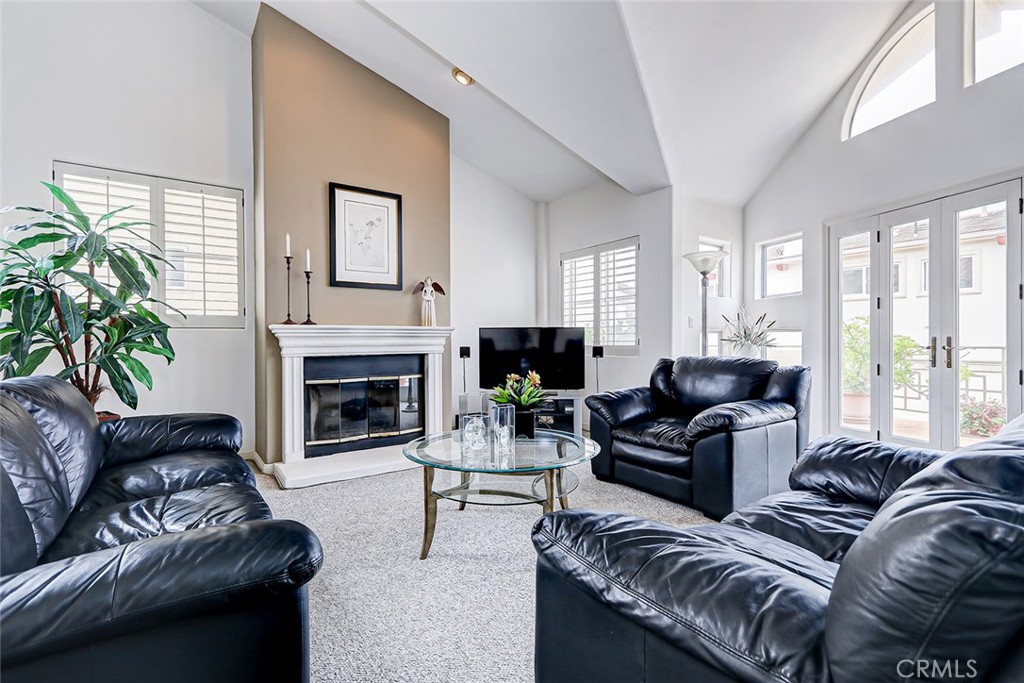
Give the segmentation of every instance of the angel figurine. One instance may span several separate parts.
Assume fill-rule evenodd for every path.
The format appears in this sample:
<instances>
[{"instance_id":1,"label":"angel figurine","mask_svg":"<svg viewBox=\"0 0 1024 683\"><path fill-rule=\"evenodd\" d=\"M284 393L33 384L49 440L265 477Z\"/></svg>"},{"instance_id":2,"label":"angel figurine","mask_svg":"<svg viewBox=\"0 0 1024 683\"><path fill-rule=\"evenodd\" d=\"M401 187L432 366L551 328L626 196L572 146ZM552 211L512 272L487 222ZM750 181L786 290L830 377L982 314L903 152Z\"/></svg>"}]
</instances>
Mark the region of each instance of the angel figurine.
<instances>
[{"instance_id":1,"label":"angel figurine","mask_svg":"<svg viewBox=\"0 0 1024 683\"><path fill-rule=\"evenodd\" d=\"M414 290L414 294L420 294L422 300L421 307L421 326L436 326L435 298L436 294L447 295L439 283L435 283L428 275L424 280L420 281L416 286Z\"/></svg>"}]
</instances>

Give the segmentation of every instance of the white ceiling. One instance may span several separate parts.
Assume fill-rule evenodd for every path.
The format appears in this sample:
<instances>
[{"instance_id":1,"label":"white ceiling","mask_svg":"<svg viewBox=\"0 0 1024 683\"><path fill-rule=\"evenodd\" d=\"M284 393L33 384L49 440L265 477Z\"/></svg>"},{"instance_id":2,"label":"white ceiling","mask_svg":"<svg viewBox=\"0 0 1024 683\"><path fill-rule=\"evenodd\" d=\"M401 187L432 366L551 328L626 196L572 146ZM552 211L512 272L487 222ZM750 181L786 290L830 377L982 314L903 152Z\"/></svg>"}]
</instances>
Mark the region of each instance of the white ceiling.
<instances>
[{"instance_id":1,"label":"white ceiling","mask_svg":"<svg viewBox=\"0 0 1024 683\"><path fill-rule=\"evenodd\" d=\"M688 195L743 206L906 5L906 0L789 2L519 2L496 0L462 2L369 0L365 2L303 2L270 0L269 5L451 119L452 152L535 201L551 200L607 177L636 194L675 184ZM196 3L246 33L251 33L259 3L200 1ZM455 64L478 80L473 87L459 86L449 74Z\"/></svg>"},{"instance_id":2,"label":"white ceiling","mask_svg":"<svg viewBox=\"0 0 1024 683\"><path fill-rule=\"evenodd\" d=\"M622 7L673 183L687 195L743 206L855 69L906 5L906 0L889 1L769 2L624 2Z\"/></svg>"}]
</instances>

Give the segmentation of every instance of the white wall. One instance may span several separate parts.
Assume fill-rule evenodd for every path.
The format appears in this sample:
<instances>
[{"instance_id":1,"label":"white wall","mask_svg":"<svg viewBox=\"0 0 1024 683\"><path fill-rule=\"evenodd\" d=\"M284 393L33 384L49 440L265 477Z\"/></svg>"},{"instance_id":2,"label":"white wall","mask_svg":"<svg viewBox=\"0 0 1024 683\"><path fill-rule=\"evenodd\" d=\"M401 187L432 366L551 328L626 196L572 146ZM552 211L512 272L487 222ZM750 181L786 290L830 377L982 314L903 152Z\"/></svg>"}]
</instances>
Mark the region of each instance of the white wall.
<instances>
[{"instance_id":1,"label":"white wall","mask_svg":"<svg viewBox=\"0 0 1024 683\"><path fill-rule=\"evenodd\" d=\"M46 204L50 198L38 181L50 179L53 161L58 160L241 188L245 193L246 287L248 312L252 313L252 202L253 154L250 39L191 3L5 3L0 4L2 15L2 180L0 202ZM250 314L246 330L174 330L171 335L178 359L169 367L161 360L146 361L154 375L154 392L140 391L139 413L216 410L240 417L245 431L244 451L252 450L254 423L254 340ZM109 391L97 407L131 414Z\"/></svg>"},{"instance_id":2,"label":"white wall","mask_svg":"<svg viewBox=\"0 0 1024 683\"><path fill-rule=\"evenodd\" d=\"M478 331L481 326L530 326L536 324L535 203L459 158L451 156L451 279L450 287L452 324L455 328L452 338L452 385L453 413L458 413L458 397L463 385L463 365L458 352L460 346L471 346L472 357L467 361L467 387L471 390L479 388Z\"/></svg>"},{"instance_id":3,"label":"white wall","mask_svg":"<svg viewBox=\"0 0 1024 683\"><path fill-rule=\"evenodd\" d=\"M606 355L600 365L600 390L647 385L654 364L658 358L672 355L672 320L673 264L674 260L672 226L672 189L667 188L639 196L633 195L608 180L548 203L549 302L551 325L561 324L561 286L559 262L561 254L591 246L639 235L640 239L639 320L640 351L638 356L618 357ZM587 382L585 395L596 391L594 360L588 357L586 362Z\"/></svg>"},{"instance_id":4,"label":"white wall","mask_svg":"<svg viewBox=\"0 0 1024 683\"><path fill-rule=\"evenodd\" d=\"M745 298L752 308L770 313L782 328L801 328L804 332L804 362L813 368L812 431L816 434L825 431L825 223L834 218L857 214L868 215L941 195L945 189L999 176L1013 177L1024 162L1024 65L964 89L962 53L962 4L936 2L937 66L937 101L842 143L839 136L843 115L860 73L854 74L744 208L744 224L747 259L744 282ZM802 295L761 301L754 301L754 243L803 230L805 267Z\"/></svg>"}]
</instances>

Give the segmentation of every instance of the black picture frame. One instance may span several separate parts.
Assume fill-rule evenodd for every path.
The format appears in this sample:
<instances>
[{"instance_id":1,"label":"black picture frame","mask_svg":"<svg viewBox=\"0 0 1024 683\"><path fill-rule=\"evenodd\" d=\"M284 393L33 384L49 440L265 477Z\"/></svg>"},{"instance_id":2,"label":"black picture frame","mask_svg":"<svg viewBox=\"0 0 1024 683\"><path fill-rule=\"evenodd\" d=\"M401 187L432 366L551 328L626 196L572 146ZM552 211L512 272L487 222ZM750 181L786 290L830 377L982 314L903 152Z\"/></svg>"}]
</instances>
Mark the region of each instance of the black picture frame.
<instances>
[{"instance_id":1,"label":"black picture frame","mask_svg":"<svg viewBox=\"0 0 1024 683\"><path fill-rule=\"evenodd\" d=\"M403 290L402 209L402 198L400 194L339 183L329 182L329 237L330 263L329 286L399 291ZM339 263L339 248L347 249L352 247L350 233L338 234L344 227L339 225L339 219L345 218L338 213L344 209L339 206L339 194L353 197L364 196L367 206L387 207L389 219L392 201L395 221L394 228L395 239L393 245L389 239L386 245L386 253L389 266L393 260L394 267L388 270L386 281L378 274L365 274L361 280L359 274ZM392 227L388 224L386 234L390 236Z\"/></svg>"}]
</instances>

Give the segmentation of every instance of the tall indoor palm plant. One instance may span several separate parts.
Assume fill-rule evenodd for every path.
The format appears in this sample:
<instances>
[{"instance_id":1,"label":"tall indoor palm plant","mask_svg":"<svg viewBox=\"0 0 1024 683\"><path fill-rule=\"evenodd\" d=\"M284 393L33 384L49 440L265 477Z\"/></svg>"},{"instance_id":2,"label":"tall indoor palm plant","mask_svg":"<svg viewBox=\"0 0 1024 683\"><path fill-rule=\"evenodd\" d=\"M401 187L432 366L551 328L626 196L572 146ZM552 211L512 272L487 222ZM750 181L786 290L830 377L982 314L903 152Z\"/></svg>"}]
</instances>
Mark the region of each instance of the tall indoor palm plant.
<instances>
[{"instance_id":1,"label":"tall indoor palm plant","mask_svg":"<svg viewBox=\"0 0 1024 683\"><path fill-rule=\"evenodd\" d=\"M5 377L31 375L51 353L57 353L65 367L57 376L71 382L94 406L105 388L101 378L105 375L120 400L134 409L139 401L135 380L152 390L152 374L136 354L162 356L169 364L176 356L167 335L169 327L154 311L154 304L166 305L151 297L151 280L158 278L157 261L164 261L158 246L138 233L135 228L150 223L138 221L117 221L117 216L131 207L117 208L93 221L62 188L43 182L64 210L56 211L24 206L4 208L1 212L20 211L31 213L30 220L5 228L0 263L0 367ZM101 282L100 269L109 272L111 281ZM15 241L18 232L27 235ZM137 245L148 245L152 251Z\"/></svg>"}]
</instances>

